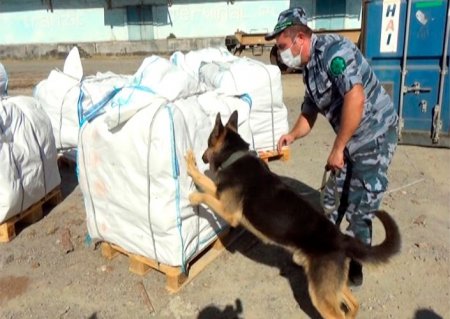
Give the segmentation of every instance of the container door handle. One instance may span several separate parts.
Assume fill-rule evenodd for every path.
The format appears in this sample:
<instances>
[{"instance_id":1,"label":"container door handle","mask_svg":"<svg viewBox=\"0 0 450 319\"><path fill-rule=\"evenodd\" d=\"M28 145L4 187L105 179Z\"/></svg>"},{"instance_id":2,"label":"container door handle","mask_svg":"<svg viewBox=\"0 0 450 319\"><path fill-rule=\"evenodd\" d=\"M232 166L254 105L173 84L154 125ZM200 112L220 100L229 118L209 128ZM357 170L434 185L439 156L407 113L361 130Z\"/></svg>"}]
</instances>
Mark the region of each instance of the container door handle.
<instances>
[{"instance_id":1,"label":"container door handle","mask_svg":"<svg viewBox=\"0 0 450 319\"><path fill-rule=\"evenodd\" d=\"M421 87L420 82L414 82L413 85L409 86L410 87L406 86L403 89L403 94L404 94L412 92L417 95L420 93L422 93L431 92L432 88L430 87Z\"/></svg>"}]
</instances>

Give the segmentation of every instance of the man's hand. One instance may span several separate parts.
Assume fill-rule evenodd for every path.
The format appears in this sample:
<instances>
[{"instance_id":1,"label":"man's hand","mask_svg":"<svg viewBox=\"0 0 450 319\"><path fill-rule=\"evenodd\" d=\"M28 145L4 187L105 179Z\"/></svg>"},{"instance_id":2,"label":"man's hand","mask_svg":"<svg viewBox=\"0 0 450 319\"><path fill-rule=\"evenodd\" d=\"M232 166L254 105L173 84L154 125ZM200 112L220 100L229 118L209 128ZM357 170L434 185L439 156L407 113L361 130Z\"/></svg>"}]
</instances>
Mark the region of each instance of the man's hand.
<instances>
[{"instance_id":1,"label":"man's hand","mask_svg":"<svg viewBox=\"0 0 450 319\"><path fill-rule=\"evenodd\" d=\"M282 151L283 146L287 146L293 143L295 139L291 134L285 134L280 137L280 138L277 145L277 149L278 153L281 153Z\"/></svg>"},{"instance_id":2,"label":"man's hand","mask_svg":"<svg viewBox=\"0 0 450 319\"><path fill-rule=\"evenodd\" d=\"M317 113L308 115L301 113L298 118L293 128L289 133L285 134L280 137L277 145L277 149L278 153L281 153L283 146L288 146L293 143L296 139L301 138L307 135L311 130L315 122L317 117Z\"/></svg>"},{"instance_id":3,"label":"man's hand","mask_svg":"<svg viewBox=\"0 0 450 319\"><path fill-rule=\"evenodd\" d=\"M326 169L326 170L330 170L334 172L336 172L342 169L344 165L344 152L339 150L332 149L332 150L327 160Z\"/></svg>"}]
</instances>

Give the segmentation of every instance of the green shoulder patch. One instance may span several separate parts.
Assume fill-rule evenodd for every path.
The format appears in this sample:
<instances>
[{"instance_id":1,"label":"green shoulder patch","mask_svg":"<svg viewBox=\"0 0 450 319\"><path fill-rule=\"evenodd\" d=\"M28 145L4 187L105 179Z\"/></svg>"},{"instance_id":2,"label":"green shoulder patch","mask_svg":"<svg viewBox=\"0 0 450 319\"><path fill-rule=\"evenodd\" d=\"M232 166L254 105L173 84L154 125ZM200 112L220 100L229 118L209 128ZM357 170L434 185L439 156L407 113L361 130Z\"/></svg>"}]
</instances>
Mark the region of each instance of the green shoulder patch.
<instances>
[{"instance_id":1,"label":"green shoulder patch","mask_svg":"<svg viewBox=\"0 0 450 319\"><path fill-rule=\"evenodd\" d=\"M346 63L344 59L342 57L338 56L338 57L333 58L330 65L330 71L333 76L338 76L342 74L346 67Z\"/></svg>"}]
</instances>

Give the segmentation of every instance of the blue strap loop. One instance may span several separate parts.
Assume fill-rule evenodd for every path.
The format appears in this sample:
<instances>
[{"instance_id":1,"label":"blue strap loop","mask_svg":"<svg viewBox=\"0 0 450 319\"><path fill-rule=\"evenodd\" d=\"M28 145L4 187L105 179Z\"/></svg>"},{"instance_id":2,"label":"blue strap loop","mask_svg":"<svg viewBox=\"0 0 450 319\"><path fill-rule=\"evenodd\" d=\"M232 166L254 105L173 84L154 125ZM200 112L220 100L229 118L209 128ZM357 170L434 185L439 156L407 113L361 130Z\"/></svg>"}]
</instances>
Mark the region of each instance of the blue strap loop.
<instances>
[{"instance_id":1,"label":"blue strap loop","mask_svg":"<svg viewBox=\"0 0 450 319\"><path fill-rule=\"evenodd\" d=\"M240 94L239 98L248 104L250 109L252 108L252 99L250 95L246 93L245 93L241 95Z\"/></svg>"},{"instance_id":2,"label":"blue strap loop","mask_svg":"<svg viewBox=\"0 0 450 319\"><path fill-rule=\"evenodd\" d=\"M124 87L115 88L107 94L98 102L85 111L83 111L83 107L82 103L85 93L81 84L80 92L77 105L78 107L78 113L79 127L83 126L86 121L90 122L99 115L101 114L101 112L108 103L110 101L120 92L125 88L131 88L131 89L149 93L154 94L156 93L150 88L143 86L138 85L134 86ZM119 104L120 107L125 104Z\"/></svg>"},{"instance_id":3,"label":"blue strap loop","mask_svg":"<svg viewBox=\"0 0 450 319\"><path fill-rule=\"evenodd\" d=\"M169 103L166 107L170 120L170 132L171 148L171 152L172 162L171 160L172 168L172 176L175 183L176 193L175 197L176 209L176 218L177 226L181 242L181 249L182 263L181 267L184 274L187 270L187 263L185 251L185 244L183 240L182 231L181 205L180 182L180 169L176 149L176 145L175 130L174 123L173 112Z\"/></svg>"}]
</instances>

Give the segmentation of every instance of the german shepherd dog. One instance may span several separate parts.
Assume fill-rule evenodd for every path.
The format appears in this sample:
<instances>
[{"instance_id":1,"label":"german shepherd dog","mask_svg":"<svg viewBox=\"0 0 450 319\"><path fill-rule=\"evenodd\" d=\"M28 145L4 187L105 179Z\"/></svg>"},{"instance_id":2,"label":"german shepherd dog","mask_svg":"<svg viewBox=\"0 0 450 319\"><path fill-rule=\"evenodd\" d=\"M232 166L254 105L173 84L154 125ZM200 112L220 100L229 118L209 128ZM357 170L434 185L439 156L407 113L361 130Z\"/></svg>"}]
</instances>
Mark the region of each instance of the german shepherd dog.
<instances>
[{"instance_id":1,"label":"german shepherd dog","mask_svg":"<svg viewBox=\"0 0 450 319\"><path fill-rule=\"evenodd\" d=\"M204 203L233 227L241 225L251 232L264 242L278 245L283 247L293 254L293 261L304 268L308 283L308 289L312 303L324 318L355 318L359 306L358 302L351 292L347 284L347 277L350 258L362 262L377 264L385 262L400 250L400 237L399 230L394 220L384 211L374 212L385 228L385 238L382 243L371 247L352 237L344 234L326 216L323 212L314 207L304 198L282 182L279 176L270 171L268 165L249 150L249 145L240 136L237 131L238 113L234 111L225 127L222 123L220 114L217 115L215 125L208 139L208 147L202 158L205 163L209 163L212 171L216 176L214 181L198 170L193 152L186 153L187 171L197 186L204 191L190 194L189 199L192 205Z\"/></svg>"}]
</instances>

